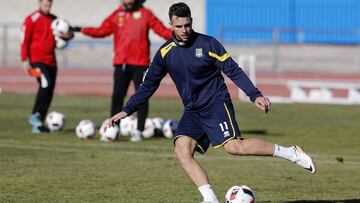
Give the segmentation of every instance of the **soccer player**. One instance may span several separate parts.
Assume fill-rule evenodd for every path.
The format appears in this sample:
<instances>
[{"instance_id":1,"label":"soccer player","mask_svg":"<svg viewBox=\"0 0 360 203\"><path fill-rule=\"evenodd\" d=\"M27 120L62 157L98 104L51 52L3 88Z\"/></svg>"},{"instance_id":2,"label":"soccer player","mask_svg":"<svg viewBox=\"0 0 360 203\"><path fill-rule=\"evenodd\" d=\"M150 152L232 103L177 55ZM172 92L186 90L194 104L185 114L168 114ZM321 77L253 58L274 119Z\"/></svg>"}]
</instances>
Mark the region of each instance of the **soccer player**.
<instances>
[{"instance_id":1,"label":"soccer player","mask_svg":"<svg viewBox=\"0 0 360 203\"><path fill-rule=\"evenodd\" d=\"M53 95L57 73L57 66L55 52L56 43L51 26L52 21L57 17L50 13L52 4L52 0L39 0L39 9L26 17L22 27L21 52L22 68L31 75L36 77L39 85L32 113L29 117L28 121L32 126L32 133L48 132L49 131L43 124L45 117L50 106ZM63 33L61 37L69 39L73 36L68 33Z\"/></svg>"},{"instance_id":2,"label":"soccer player","mask_svg":"<svg viewBox=\"0 0 360 203\"><path fill-rule=\"evenodd\" d=\"M160 36L167 40L171 38L172 36L171 30L165 27L159 19L148 9L142 6L144 0L123 0L121 5L109 16L102 22L101 26L97 28L87 27L75 27L73 31L80 31L85 35L97 38L102 38L113 34L114 46L114 54L113 63L115 68L113 75L114 79L111 108L111 117L122 109L127 91L131 80L135 83L135 89L138 89L141 84L143 76L150 62L150 50L149 29L151 29ZM145 102L138 112L138 121L137 130L131 133L131 141L136 142L142 140L142 133L148 113L148 102Z\"/></svg>"},{"instance_id":3,"label":"soccer player","mask_svg":"<svg viewBox=\"0 0 360 203\"><path fill-rule=\"evenodd\" d=\"M192 21L190 8L184 3L172 4L169 10L170 23L173 31L173 38L165 43L157 52L144 78L143 84L130 99L122 111L111 118L108 125L125 117L136 111L157 89L161 80L167 73L171 76L181 97L185 108L174 139L174 152L186 174L198 188L205 202L217 203L218 199L210 186L208 177L194 157L195 150L204 154L211 143L214 148L223 147L229 154L241 156L246 155L279 157L290 161L304 168L310 172L315 174L315 166L311 158L298 146L285 147L259 139L242 139L235 117L235 114L231 100L221 72L225 73L229 78L247 94L257 107L266 113L270 112L271 104L268 98L263 96L261 92L255 87L243 71L223 47L215 38L195 32L192 28Z\"/></svg>"}]
</instances>

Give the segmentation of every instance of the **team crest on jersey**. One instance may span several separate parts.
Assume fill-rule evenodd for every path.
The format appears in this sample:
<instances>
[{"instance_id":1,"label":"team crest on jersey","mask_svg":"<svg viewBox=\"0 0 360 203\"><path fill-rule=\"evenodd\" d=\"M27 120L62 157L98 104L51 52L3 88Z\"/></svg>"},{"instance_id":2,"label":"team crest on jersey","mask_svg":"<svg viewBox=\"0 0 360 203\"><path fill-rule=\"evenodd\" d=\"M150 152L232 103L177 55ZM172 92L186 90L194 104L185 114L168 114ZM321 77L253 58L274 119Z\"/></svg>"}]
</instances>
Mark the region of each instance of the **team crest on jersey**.
<instances>
[{"instance_id":1,"label":"team crest on jersey","mask_svg":"<svg viewBox=\"0 0 360 203\"><path fill-rule=\"evenodd\" d=\"M196 48L195 53L195 57L199 58L203 57L203 52L202 48Z\"/></svg>"},{"instance_id":2,"label":"team crest on jersey","mask_svg":"<svg viewBox=\"0 0 360 203\"><path fill-rule=\"evenodd\" d=\"M142 15L140 11L135 12L133 13L133 17L134 19L138 19L141 18Z\"/></svg>"},{"instance_id":3,"label":"team crest on jersey","mask_svg":"<svg viewBox=\"0 0 360 203\"><path fill-rule=\"evenodd\" d=\"M124 25L125 17L124 15L126 14L124 12L120 12L118 15L118 24L119 26L123 26Z\"/></svg>"}]
</instances>

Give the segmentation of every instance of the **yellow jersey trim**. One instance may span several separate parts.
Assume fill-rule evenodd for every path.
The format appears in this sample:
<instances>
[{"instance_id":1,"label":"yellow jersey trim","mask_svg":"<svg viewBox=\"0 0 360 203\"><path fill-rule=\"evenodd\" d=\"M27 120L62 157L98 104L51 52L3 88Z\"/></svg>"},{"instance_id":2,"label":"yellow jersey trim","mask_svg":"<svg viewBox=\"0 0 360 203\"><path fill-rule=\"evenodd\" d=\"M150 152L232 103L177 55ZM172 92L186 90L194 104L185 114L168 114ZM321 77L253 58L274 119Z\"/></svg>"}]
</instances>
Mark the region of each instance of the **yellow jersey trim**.
<instances>
[{"instance_id":1,"label":"yellow jersey trim","mask_svg":"<svg viewBox=\"0 0 360 203\"><path fill-rule=\"evenodd\" d=\"M197 143L197 147L203 152L204 155L205 151L202 147L200 147L202 146Z\"/></svg>"},{"instance_id":2,"label":"yellow jersey trim","mask_svg":"<svg viewBox=\"0 0 360 203\"><path fill-rule=\"evenodd\" d=\"M209 56L210 56L222 62L229 58L230 56L230 54L228 53L223 54L222 56L218 56L217 54L210 51L209 52Z\"/></svg>"},{"instance_id":3,"label":"yellow jersey trim","mask_svg":"<svg viewBox=\"0 0 360 203\"><path fill-rule=\"evenodd\" d=\"M227 105L226 107L226 103L224 103L224 106L230 122L231 128L232 126L233 136L224 141L222 144L214 146L213 148L216 148L214 149L221 147L226 144L229 140L234 139L236 137L233 123L231 118L230 113L228 110Z\"/></svg>"},{"instance_id":4,"label":"yellow jersey trim","mask_svg":"<svg viewBox=\"0 0 360 203\"><path fill-rule=\"evenodd\" d=\"M160 50L162 58L164 58L166 54L170 51L172 47L176 46L176 44L177 43L173 42L164 47Z\"/></svg>"}]
</instances>

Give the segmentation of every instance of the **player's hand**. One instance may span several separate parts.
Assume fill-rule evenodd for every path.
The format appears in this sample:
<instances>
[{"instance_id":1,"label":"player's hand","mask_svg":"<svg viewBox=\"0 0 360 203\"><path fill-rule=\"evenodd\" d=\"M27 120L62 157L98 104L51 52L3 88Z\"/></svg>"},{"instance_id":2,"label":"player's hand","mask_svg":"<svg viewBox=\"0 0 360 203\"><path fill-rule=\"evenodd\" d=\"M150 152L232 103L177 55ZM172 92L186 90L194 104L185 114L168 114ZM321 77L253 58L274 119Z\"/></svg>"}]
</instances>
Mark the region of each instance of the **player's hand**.
<instances>
[{"instance_id":1,"label":"player's hand","mask_svg":"<svg viewBox=\"0 0 360 203\"><path fill-rule=\"evenodd\" d=\"M73 32L81 32L82 27L76 26L72 27L71 25L70 30Z\"/></svg>"},{"instance_id":2,"label":"player's hand","mask_svg":"<svg viewBox=\"0 0 360 203\"><path fill-rule=\"evenodd\" d=\"M126 117L127 115L127 113L123 111L121 111L121 112L115 115L109 119L108 123L108 127L113 127L115 122L116 122Z\"/></svg>"},{"instance_id":3,"label":"player's hand","mask_svg":"<svg viewBox=\"0 0 360 203\"><path fill-rule=\"evenodd\" d=\"M268 113L270 111L271 107L271 103L269 99L270 98L264 97L260 96L262 97L257 97L255 101L255 103L256 107L257 107L266 113Z\"/></svg>"},{"instance_id":4,"label":"player's hand","mask_svg":"<svg viewBox=\"0 0 360 203\"><path fill-rule=\"evenodd\" d=\"M21 63L22 68L26 74L28 74L30 69L30 67L27 61L22 61L22 65Z\"/></svg>"}]
</instances>

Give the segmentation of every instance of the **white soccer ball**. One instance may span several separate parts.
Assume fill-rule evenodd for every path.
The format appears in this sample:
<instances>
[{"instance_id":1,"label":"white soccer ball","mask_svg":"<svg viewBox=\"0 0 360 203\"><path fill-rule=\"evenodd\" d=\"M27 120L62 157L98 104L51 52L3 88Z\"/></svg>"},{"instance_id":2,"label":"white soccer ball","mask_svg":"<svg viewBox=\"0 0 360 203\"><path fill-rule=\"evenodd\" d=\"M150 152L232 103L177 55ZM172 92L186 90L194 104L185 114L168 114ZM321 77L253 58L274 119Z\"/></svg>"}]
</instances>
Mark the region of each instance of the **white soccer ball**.
<instances>
[{"instance_id":1,"label":"white soccer ball","mask_svg":"<svg viewBox=\"0 0 360 203\"><path fill-rule=\"evenodd\" d=\"M62 130L65 124L65 118L64 114L55 111L48 113L45 120L50 131L57 131Z\"/></svg>"},{"instance_id":2,"label":"white soccer ball","mask_svg":"<svg viewBox=\"0 0 360 203\"><path fill-rule=\"evenodd\" d=\"M119 131L119 127L116 125L109 127L108 126L108 119L106 119L102 124L99 130L100 137L100 141L108 142L112 142L115 141L118 137Z\"/></svg>"},{"instance_id":3,"label":"white soccer ball","mask_svg":"<svg viewBox=\"0 0 360 203\"><path fill-rule=\"evenodd\" d=\"M81 120L77 126L76 127L76 135L81 139L89 139L94 137L96 132L95 125L91 120Z\"/></svg>"},{"instance_id":4,"label":"white soccer ball","mask_svg":"<svg viewBox=\"0 0 360 203\"><path fill-rule=\"evenodd\" d=\"M166 120L164 124L162 129L163 133L163 134L166 138L170 139L174 138L178 125L178 121L171 119L167 120Z\"/></svg>"},{"instance_id":5,"label":"white soccer ball","mask_svg":"<svg viewBox=\"0 0 360 203\"><path fill-rule=\"evenodd\" d=\"M67 46L68 42L65 40L57 36L55 36L56 48L59 49L63 49Z\"/></svg>"},{"instance_id":6,"label":"white soccer ball","mask_svg":"<svg viewBox=\"0 0 360 203\"><path fill-rule=\"evenodd\" d=\"M165 120L164 119L159 117L154 117L156 118L152 118L152 120L155 126L154 133L155 136L163 136L163 131L162 133L163 126L165 122Z\"/></svg>"},{"instance_id":7,"label":"white soccer ball","mask_svg":"<svg viewBox=\"0 0 360 203\"><path fill-rule=\"evenodd\" d=\"M129 116L127 117L126 117L120 121L120 134L123 136L130 136L131 133L133 129L135 129L134 125L135 123L133 122L134 118L135 117Z\"/></svg>"},{"instance_id":8,"label":"white soccer ball","mask_svg":"<svg viewBox=\"0 0 360 203\"><path fill-rule=\"evenodd\" d=\"M155 126L152 120L153 119L147 118L145 122L144 131L142 133L143 137L146 139L153 137L154 135Z\"/></svg>"},{"instance_id":9,"label":"white soccer ball","mask_svg":"<svg viewBox=\"0 0 360 203\"><path fill-rule=\"evenodd\" d=\"M254 193L249 187L245 185L240 185L242 186L234 185L236 186L232 186L227 192L225 198L225 203L253 203L255 202L255 198Z\"/></svg>"},{"instance_id":10,"label":"white soccer ball","mask_svg":"<svg viewBox=\"0 0 360 203\"><path fill-rule=\"evenodd\" d=\"M155 117L153 118L152 119L152 120L155 126L155 129L162 129L165 122L165 120L159 117Z\"/></svg>"},{"instance_id":11,"label":"white soccer ball","mask_svg":"<svg viewBox=\"0 0 360 203\"><path fill-rule=\"evenodd\" d=\"M53 31L53 35L56 36L61 36L61 34L64 34L70 32L70 26L68 22L64 19L60 18L57 18L52 22L51 27Z\"/></svg>"}]
</instances>

